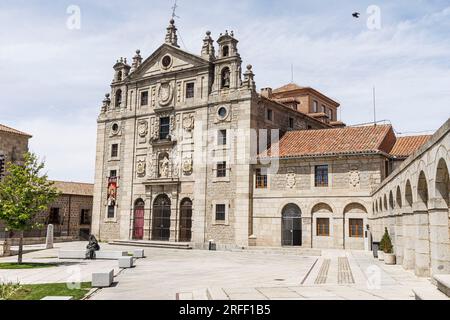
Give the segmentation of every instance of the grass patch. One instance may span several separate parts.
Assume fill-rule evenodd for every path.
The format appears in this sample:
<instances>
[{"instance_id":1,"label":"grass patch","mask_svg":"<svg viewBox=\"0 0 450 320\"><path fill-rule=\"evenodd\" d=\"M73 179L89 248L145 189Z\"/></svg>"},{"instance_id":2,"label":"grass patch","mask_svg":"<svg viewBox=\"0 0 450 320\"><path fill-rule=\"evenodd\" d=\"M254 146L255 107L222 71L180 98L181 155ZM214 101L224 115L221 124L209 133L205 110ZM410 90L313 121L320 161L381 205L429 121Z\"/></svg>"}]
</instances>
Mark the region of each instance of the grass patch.
<instances>
[{"instance_id":1,"label":"grass patch","mask_svg":"<svg viewBox=\"0 0 450 320\"><path fill-rule=\"evenodd\" d=\"M89 292L91 288L91 282L80 283L80 288L68 288L68 285L66 283L46 284L25 285L21 285L19 289L15 291L12 295L7 298L9 300L40 300L47 296L72 296L74 300L80 300Z\"/></svg>"},{"instance_id":2,"label":"grass patch","mask_svg":"<svg viewBox=\"0 0 450 320\"><path fill-rule=\"evenodd\" d=\"M36 269L45 268L56 267L57 265L58 264L50 263L24 263L20 264L16 263L0 263L0 269Z\"/></svg>"}]
</instances>

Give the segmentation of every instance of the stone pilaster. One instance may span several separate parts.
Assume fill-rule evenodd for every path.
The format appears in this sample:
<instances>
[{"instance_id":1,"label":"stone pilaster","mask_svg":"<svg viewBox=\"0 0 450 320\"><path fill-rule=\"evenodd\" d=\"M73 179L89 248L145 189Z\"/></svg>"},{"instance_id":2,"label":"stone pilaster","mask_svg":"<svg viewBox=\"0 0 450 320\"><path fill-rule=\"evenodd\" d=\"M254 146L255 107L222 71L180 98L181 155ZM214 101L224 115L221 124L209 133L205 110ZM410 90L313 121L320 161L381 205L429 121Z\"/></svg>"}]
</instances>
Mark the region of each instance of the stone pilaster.
<instances>
[{"instance_id":1,"label":"stone pilaster","mask_svg":"<svg viewBox=\"0 0 450 320\"><path fill-rule=\"evenodd\" d=\"M450 243L448 223L449 223L449 210L447 205L443 199L431 199L429 202L429 206L430 240L431 262L431 274L446 274L450 273Z\"/></svg>"},{"instance_id":2,"label":"stone pilaster","mask_svg":"<svg viewBox=\"0 0 450 320\"><path fill-rule=\"evenodd\" d=\"M422 202L417 202L413 204L413 208L415 224L416 235L415 244L415 275L420 276L426 277L430 276L430 240L429 219L427 206Z\"/></svg>"}]
</instances>

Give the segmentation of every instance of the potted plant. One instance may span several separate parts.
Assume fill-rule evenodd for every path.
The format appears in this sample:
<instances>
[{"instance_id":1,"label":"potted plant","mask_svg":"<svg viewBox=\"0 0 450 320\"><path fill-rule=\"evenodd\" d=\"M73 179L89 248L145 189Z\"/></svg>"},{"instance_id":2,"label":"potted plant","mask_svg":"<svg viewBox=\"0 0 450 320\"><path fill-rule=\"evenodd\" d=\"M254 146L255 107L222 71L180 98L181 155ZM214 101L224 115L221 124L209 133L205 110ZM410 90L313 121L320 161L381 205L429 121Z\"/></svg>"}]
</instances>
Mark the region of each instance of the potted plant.
<instances>
[{"instance_id":1,"label":"potted plant","mask_svg":"<svg viewBox=\"0 0 450 320\"><path fill-rule=\"evenodd\" d=\"M387 228L385 228L385 233L383 237L384 241L383 245L384 257L385 264L390 265L395 265L396 263L396 257L394 253L393 252L393 247L391 239L388 232Z\"/></svg>"}]
</instances>

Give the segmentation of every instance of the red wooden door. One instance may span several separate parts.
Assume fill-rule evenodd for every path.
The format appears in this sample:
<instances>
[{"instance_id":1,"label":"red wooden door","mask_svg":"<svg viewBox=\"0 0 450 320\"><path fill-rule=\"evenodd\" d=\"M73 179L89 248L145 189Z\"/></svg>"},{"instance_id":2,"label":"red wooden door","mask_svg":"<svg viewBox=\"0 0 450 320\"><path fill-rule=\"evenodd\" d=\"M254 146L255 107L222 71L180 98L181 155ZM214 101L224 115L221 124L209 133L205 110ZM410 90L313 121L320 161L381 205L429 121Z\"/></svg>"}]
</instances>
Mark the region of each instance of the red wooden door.
<instances>
[{"instance_id":1,"label":"red wooden door","mask_svg":"<svg viewBox=\"0 0 450 320\"><path fill-rule=\"evenodd\" d=\"M134 216L134 226L133 239L138 240L143 240L144 234L144 207L142 206L137 206L135 207Z\"/></svg>"}]
</instances>

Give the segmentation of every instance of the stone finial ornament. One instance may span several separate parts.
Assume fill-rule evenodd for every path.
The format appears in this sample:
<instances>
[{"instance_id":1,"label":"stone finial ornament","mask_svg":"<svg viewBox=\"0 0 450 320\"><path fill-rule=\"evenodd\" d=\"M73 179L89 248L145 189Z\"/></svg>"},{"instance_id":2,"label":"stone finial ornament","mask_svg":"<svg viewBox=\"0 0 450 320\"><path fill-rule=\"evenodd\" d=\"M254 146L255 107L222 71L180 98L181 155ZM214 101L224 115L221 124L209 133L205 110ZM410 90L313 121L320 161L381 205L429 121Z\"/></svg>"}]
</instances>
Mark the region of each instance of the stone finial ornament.
<instances>
[{"instance_id":1,"label":"stone finial ornament","mask_svg":"<svg viewBox=\"0 0 450 320\"><path fill-rule=\"evenodd\" d=\"M176 47L179 47L178 42L177 29L175 25L175 20L171 18L169 26L167 28L166 38L165 39L165 43Z\"/></svg>"},{"instance_id":2,"label":"stone finial ornament","mask_svg":"<svg viewBox=\"0 0 450 320\"><path fill-rule=\"evenodd\" d=\"M252 65L248 64L250 65L247 65L247 69L245 73L244 74L244 86L245 86L253 91L256 91L256 85L254 79L255 74L253 73L252 69Z\"/></svg>"},{"instance_id":3,"label":"stone finial ornament","mask_svg":"<svg viewBox=\"0 0 450 320\"><path fill-rule=\"evenodd\" d=\"M140 51L138 48L136 51L136 55L133 57L133 61L132 65L131 72L135 71L142 63L142 56L140 55Z\"/></svg>"},{"instance_id":4,"label":"stone finial ornament","mask_svg":"<svg viewBox=\"0 0 450 320\"><path fill-rule=\"evenodd\" d=\"M105 94L105 99L103 101L103 106L102 104L101 112L103 113L107 111L111 103L110 94L108 93Z\"/></svg>"},{"instance_id":5,"label":"stone finial ornament","mask_svg":"<svg viewBox=\"0 0 450 320\"><path fill-rule=\"evenodd\" d=\"M203 58L209 61L213 61L215 58L215 54L214 41L211 36L211 32L207 30L206 35L206 36L203 41L203 45L201 55Z\"/></svg>"}]
</instances>

